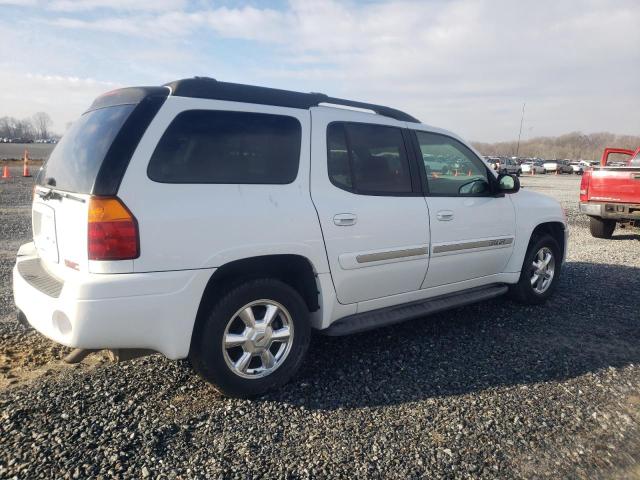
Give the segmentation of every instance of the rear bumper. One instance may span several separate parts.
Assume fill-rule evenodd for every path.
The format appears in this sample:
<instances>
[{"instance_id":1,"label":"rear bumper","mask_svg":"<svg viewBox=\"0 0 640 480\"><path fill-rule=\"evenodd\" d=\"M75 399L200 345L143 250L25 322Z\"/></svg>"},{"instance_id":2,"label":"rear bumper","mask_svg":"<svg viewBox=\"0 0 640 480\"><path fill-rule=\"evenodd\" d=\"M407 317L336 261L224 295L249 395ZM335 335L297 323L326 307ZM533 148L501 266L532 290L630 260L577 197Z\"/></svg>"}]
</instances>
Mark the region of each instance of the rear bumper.
<instances>
[{"instance_id":1,"label":"rear bumper","mask_svg":"<svg viewBox=\"0 0 640 480\"><path fill-rule=\"evenodd\" d=\"M38 258L32 255L23 255L18 257L13 273L13 287L15 304L25 315L30 325L53 341L75 348L99 349L104 348L141 348L155 350L172 359L185 358L188 353L195 318L205 286L215 269L125 274L86 274L64 281L57 297L40 286L25 274L25 268L20 268L20 264Z\"/></svg>"},{"instance_id":2,"label":"rear bumper","mask_svg":"<svg viewBox=\"0 0 640 480\"><path fill-rule=\"evenodd\" d=\"M640 204L615 203L601 202L581 202L579 205L580 212L587 215L616 220L640 220Z\"/></svg>"}]
</instances>

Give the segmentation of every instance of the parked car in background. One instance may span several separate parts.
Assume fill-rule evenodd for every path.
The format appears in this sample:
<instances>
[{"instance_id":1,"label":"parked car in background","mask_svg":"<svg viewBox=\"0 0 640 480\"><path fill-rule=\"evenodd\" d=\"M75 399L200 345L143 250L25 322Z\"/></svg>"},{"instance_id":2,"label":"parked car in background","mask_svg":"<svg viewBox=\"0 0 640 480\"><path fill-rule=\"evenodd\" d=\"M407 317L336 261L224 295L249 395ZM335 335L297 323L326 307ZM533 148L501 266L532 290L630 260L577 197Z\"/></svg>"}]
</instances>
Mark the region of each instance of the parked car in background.
<instances>
[{"instance_id":1,"label":"parked car in background","mask_svg":"<svg viewBox=\"0 0 640 480\"><path fill-rule=\"evenodd\" d=\"M510 174L519 176L522 172L521 167L515 159L509 158L501 158L498 163L497 168L498 173L503 174Z\"/></svg>"},{"instance_id":2,"label":"parked car in background","mask_svg":"<svg viewBox=\"0 0 640 480\"><path fill-rule=\"evenodd\" d=\"M546 173L556 173L561 174L565 173L570 174L574 173L569 161L570 160L550 160L543 163Z\"/></svg>"},{"instance_id":3,"label":"parked car in background","mask_svg":"<svg viewBox=\"0 0 640 480\"><path fill-rule=\"evenodd\" d=\"M484 157L484 158L486 162L492 170L497 171L500 163L500 159L496 157Z\"/></svg>"},{"instance_id":4,"label":"parked car in background","mask_svg":"<svg viewBox=\"0 0 640 480\"><path fill-rule=\"evenodd\" d=\"M610 239L617 225L624 227L631 226L640 227L640 147L635 150L612 148L606 148L603 153L600 165L585 170L580 187L580 211L590 217L590 231L593 237ZM608 162L611 154L630 156L628 162Z\"/></svg>"},{"instance_id":5,"label":"parked car in background","mask_svg":"<svg viewBox=\"0 0 640 480\"><path fill-rule=\"evenodd\" d=\"M585 169L585 165L583 163L576 161L574 161L569 163L572 169L572 173L579 175L582 175Z\"/></svg>"},{"instance_id":6,"label":"parked car in background","mask_svg":"<svg viewBox=\"0 0 640 480\"><path fill-rule=\"evenodd\" d=\"M546 173L544 166L542 161L526 161L520 165L522 173L529 174L542 174Z\"/></svg>"}]
</instances>

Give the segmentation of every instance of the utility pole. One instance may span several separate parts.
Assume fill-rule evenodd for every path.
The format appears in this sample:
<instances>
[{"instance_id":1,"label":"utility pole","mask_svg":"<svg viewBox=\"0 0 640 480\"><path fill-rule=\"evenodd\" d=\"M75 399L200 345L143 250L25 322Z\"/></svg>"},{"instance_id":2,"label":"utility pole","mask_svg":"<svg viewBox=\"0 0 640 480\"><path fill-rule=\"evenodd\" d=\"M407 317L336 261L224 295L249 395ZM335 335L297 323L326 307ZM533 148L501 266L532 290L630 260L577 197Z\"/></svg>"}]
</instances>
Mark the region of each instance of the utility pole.
<instances>
[{"instance_id":1,"label":"utility pole","mask_svg":"<svg viewBox=\"0 0 640 480\"><path fill-rule=\"evenodd\" d=\"M524 116L526 103L523 103L521 120L520 127L519 135L518 139L516 152L515 156L518 157L519 151L519 146L520 144L522 131L523 125Z\"/></svg>"}]
</instances>

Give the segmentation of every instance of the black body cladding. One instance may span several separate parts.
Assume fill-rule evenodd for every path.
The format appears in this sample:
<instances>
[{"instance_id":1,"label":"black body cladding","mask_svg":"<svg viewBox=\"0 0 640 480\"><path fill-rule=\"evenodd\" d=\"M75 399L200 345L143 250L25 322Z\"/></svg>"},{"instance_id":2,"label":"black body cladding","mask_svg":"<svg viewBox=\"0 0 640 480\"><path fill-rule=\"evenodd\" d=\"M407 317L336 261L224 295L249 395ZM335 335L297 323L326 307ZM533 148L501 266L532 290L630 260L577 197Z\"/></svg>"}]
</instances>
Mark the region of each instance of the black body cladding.
<instances>
[{"instance_id":1,"label":"black body cladding","mask_svg":"<svg viewBox=\"0 0 640 480\"><path fill-rule=\"evenodd\" d=\"M117 135L107 153L96 178L92 191L93 195L116 195L131 158L147 128L166 99L166 88L165 95L161 96L154 94L144 97L130 115Z\"/></svg>"}]
</instances>

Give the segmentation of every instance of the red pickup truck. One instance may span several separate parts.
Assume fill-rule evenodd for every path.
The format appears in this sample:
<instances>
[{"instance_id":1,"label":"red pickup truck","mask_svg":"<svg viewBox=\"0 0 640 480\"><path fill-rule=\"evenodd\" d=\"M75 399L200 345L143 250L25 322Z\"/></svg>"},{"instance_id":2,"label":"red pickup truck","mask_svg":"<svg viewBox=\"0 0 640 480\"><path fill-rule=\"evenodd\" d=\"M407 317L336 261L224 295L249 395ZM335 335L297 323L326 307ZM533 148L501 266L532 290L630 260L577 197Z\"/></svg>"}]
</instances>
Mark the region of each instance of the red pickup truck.
<instances>
[{"instance_id":1,"label":"red pickup truck","mask_svg":"<svg viewBox=\"0 0 640 480\"><path fill-rule=\"evenodd\" d=\"M580 189L580 211L590 216L590 233L597 238L611 238L617 223L624 227L629 226L640 227L640 148L633 150L614 148L606 148L603 153L600 164L585 171L582 178ZM609 164L609 157L613 154L619 154L630 157L628 161L615 165Z\"/></svg>"}]
</instances>

